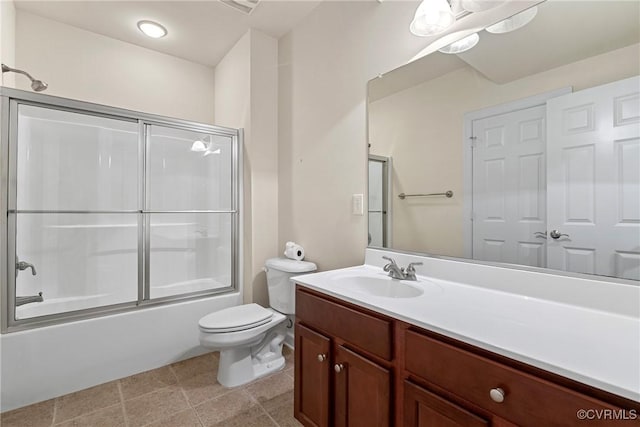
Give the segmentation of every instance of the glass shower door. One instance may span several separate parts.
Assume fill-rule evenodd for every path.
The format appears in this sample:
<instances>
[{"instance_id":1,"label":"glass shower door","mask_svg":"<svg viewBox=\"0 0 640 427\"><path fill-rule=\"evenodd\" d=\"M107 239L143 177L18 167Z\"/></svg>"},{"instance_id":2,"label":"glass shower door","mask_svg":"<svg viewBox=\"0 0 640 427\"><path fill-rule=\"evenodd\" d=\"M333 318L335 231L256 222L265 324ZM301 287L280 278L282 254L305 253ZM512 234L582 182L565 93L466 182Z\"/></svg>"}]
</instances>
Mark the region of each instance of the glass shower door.
<instances>
[{"instance_id":1,"label":"glass shower door","mask_svg":"<svg viewBox=\"0 0 640 427\"><path fill-rule=\"evenodd\" d=\"M229 136L154 125L149 125L147 131L146 209L145 216L148 248L147 257L148 273L145 289L150 299L233 287L233 234L235 215L235 201L233 196L235 189L233 161L234 153L233 139Z\"/></svg>"},{"instance_id":2,"label":"glass shower door","mask_svg":"<svg viewBox=\"0 0 640 427\"><path fill-rule=\"evenodd\" d=\"M138 122L67 111L20 103L11 117L17 131L11 147L14 158L15 193L10 193L9 227L15 231L8 235L14 242L15 271L10 273L14 279L15 319L24 319L127 302L136 302L138 294L138 223L140 219L140 205L137 182L139 171Z\"/></svg>"}]
</instances>

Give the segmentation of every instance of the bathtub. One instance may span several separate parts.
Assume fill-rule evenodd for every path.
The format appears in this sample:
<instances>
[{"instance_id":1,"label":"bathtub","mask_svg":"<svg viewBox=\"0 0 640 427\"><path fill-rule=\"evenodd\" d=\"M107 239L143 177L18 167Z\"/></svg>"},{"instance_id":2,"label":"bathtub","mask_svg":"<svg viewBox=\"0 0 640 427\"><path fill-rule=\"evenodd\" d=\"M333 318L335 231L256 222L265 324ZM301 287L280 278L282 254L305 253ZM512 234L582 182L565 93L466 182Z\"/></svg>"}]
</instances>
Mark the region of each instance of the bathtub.
<instances>
[{"instance_id":1,"label":"bathtub","mask_svg":"<svg viewBox=\"0 0 640 427\"><path fill-rule=\"evenodd\" d=\"M16 307L16 319L27 319L52 314L63 313L97 307L101 307L121 303L121 296L105 293L93 295L69 297L49 298L43 294L44 302L30 303ZM164 285L156 286L151 289L152 298L159 298L208 290L221 289L228 286L213 279L197 279L193 280L173 283Z\"/></svg>"},{"instance_id":2,"label":"bathtub","mask_svg":"<svg viewBox=\"0 0 640 427\"><path fill-rule=\"evenodd\" d=\"M199 344L198 320L206 314L242 303L241 291L228 294L152 307L110 315L0 335L0 411L5 411L35 403L156 368L207 352ZM48 304L81 304L81 300L72 298L65 301L50 300ZM26 310L37 310L28 304L18 308Z\"/></svg>"}]
</instances>

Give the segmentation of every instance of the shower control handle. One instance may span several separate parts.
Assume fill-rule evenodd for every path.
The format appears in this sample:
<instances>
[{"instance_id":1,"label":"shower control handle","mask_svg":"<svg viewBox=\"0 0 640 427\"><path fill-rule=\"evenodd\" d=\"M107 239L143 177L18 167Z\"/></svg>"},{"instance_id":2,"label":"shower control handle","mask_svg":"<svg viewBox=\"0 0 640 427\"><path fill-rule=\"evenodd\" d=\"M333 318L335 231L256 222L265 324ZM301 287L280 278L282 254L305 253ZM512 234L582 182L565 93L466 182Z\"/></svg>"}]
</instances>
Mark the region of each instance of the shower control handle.
<instances>
[{"instance_id":1,"label":"shower control handle","mask_svg":"<svg viewBox=\"0 0 640 427\"><path fill-rule=\"evenodd\" d=\"M35 268L33 264L23 261L17 261L16 264L16 269L19 271L23 271L30 268L32 274L34 277L37 273Z\"/></svg>"}]
</instances>

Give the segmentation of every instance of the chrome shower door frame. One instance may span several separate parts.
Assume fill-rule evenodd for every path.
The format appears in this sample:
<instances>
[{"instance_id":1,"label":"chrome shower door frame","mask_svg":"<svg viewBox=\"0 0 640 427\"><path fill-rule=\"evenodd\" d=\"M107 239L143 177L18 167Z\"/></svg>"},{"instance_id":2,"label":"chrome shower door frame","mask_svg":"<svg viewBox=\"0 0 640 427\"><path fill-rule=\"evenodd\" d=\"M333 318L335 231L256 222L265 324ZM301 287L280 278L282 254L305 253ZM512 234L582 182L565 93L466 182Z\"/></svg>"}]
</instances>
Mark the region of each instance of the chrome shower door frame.
<instances>
[{"instance_id":1,"label":"chrome shower door frame","mask_svg":"<svg viewBox=\"0 0 640 427\"><path fill-rule=\"evenodd\" d=\"M243 130L205 124L47 95L0 87L0 208L2 215L0 222L0 287L1 307L0 325L2 333L10 332L100 316L152 306L240 291L242 282L242 190L242 156ZM138 209L131 211L54 211L58 213L78 214L83 213L129 213L137 215L138 233L137 263L138 267L138 289L136 301L122 303L54 314L19 320L15 320L16 274L13 262L9 262L16 257L16 220L18 212L16 205L17 183L17 140L18 108L21 104L134 122L138 124ZM231 208L223 212L231 214L231 287L199 291L154 299L150 299L148 270L150 246L149 215L154 211L144 210L147 206L147 132L151 124L189 131L213 134L231 138L232 151L231 184ZM181 213L220 213L223 211L175 211ZM45 210L36 213L52 213Z\"/></svg>"}]
</instances>

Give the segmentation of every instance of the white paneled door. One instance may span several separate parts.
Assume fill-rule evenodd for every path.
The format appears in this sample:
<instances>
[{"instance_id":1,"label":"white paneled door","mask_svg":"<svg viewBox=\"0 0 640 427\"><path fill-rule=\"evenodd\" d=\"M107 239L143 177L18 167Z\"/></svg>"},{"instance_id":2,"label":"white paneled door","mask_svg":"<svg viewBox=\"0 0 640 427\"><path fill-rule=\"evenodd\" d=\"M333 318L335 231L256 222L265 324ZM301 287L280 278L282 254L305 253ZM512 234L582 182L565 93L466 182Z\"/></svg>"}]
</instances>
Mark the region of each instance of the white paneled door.
<instances>
[{"instance_id":1,"label":"white paneled door","mask_svg":"<svg viewBox=\"0 0 640 427\"><path fill-rule=\"evenodd\" d=\"M472 122L473 156L473 259L496 261L542 267L546 265L545 233L546 225L545 143L546 139L545 118L545 106L542 105L476 120Z\"/></svg>"},{"instance_id":2,"label":"white paneled door","mask_svg":"<svg viewBox=\"0 0 640 427\"><path fill-rule=\"evenodd\" d=\"M640 280L640 76L551 99L547 105L548 138L547 151L547 217L549 236L547 243L548 268Z\"/></svg>"}]
</instances>

